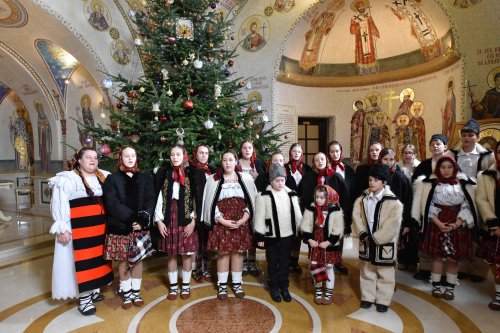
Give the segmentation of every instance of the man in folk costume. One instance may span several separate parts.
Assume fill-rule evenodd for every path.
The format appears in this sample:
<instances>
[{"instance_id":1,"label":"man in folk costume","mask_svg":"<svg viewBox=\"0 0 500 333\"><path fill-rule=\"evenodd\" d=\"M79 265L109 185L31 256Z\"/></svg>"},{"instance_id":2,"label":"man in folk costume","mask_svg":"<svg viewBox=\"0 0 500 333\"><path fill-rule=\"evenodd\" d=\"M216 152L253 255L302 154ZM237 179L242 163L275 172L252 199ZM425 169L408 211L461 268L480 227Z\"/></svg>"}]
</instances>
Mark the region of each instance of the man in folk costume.
<instances>
[{"instance_id":1,"label":"man in folk costume","mask_svg":"<svg viewBox=\"0 0 500 333\"><path fill-rule=\"evenodd\" d=\"M365 190L359 198L354 202L353 219L353 234L359 238L360 277L361 301L361 308L368 309L375 303L377 312L386 312L391 302L395 285L395 264L398 238L402 217L403 206L394 194L386 184L389 177L389 167L381 164L376 164L369 170L369 189Z\"/></svg>"},{"instance_id":2,"label":"man in folk costume","mask_svg":"<svg viewBox=\"0 0 500 333\"><path fill-rule=\"evenodd\" d=\"M377 72L376 39L381 37L380 36L379 32L369 11L370 4L368 0L356 0L351 3L351 8L356 14L351 18L350 33L355 36L355 62L361 75L373 73Z\"/></svg>"},{"instance_id":3,"label":"man in folk costume","mask_svg":"<svg viewBox=\"0 0 500 333\"><path fill-rule=\"evenodd\" d=\"M99 288L112 282L114 278L111 263L103 260L105 236L105 212L102 197L103 193L102 189L105 179L109 172L98 169L98 159L96 151L91 148L82 148L75 156L70 166L71 171L60 172L48 181L52 188L51 211L54 222L49 232L56 235L54 254L52 285L52 298L57 299L63 299L79 297L80 303L78 309L82 315L95 315L96 309L93 303L105 299L99 292Z\"/></svg>"}]
</instances>

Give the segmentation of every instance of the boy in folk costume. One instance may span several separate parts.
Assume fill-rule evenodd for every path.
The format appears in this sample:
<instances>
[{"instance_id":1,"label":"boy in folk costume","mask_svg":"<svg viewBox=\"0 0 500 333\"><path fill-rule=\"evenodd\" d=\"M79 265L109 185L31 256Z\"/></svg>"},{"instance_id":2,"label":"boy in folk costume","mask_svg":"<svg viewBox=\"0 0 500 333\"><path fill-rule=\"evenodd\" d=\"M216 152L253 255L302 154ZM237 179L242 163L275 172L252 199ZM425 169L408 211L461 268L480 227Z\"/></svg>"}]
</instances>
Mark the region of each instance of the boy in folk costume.
<instances>
[{"instance_id":1,"label":"boy in folk costume","mask_svg":"<svg viewBox=\"0 0 500 333\"><path fill-rule=\"evenodd\" d=\"M398 237L402 218L403 205L386 185L389 177L389 169L387 165L375 164L369 169L369 186L355 202L353 213L353 234L358 236L359 240L360 276L361 302L361 308L368 309L375 303L377 312L386 312L391 302L395 285L395 263Z\"/></svg>"},{"instance_id":2,"label":"boy in folk costume","mask_svg":"<svg viewBox=\"0 0 500 333\"><path fill-rule=\"evenodd\" d=\"M271 289L271 298L276 302L281 302L282 297L285 302L290 302L292 299L288 290L289 282L289 256L291 249L293 239L297 234L298 229L302 216L297 195L296 193L285 186L286 174L284 167L278 163L273 163L270 168L269 175L269 180L271 184L267 186L266 190L256 196L255 235L258 247L266 247L268 267L269 285Z\"/></svg>"},{"instance_id":3,"label":"boy in folk costume","mask_svg":"<svg viewBox=\"0 0 500 333\"><path fill-rule=\"evenodd\" d=\"M335 190L327 185L319 185L314 191L314 202L310 206L306 207L301 225L301 230L304 240L309 246L309 257L311 261L311 269L315 283L315 295L314 302L317 304L330 305L333 301L333 293L335 277L334 272L334 265L340 263L341 259L340 241L344 234L344 223L343 212L339 204L339 196ZM324 278L326 278L326 289L324 295L322 288ZM327 277L317 274L325 269Z\"/></svg>"}]
</instances>

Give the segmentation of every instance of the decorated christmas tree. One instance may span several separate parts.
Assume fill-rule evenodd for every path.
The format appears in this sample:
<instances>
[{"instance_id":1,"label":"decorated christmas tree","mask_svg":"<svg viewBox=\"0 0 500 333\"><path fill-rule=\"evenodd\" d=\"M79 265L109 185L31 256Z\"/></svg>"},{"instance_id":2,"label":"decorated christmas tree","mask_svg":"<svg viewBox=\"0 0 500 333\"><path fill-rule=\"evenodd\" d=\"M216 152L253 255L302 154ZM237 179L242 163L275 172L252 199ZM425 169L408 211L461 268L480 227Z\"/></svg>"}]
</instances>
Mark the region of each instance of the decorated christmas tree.
<instances>
[{"instance_id":1,"label":"decorated christmas tree","mask_svg":"<svg viewBox=\"0 0 500 333\"><path fill-rule=\"evenodd\" d=\"M280 143L274 127L263 129L268 119L260 107L250 108L242 92L251 88L247 78L235 71L237 42L231 31L232 19L218 11L218 1L194 0L148 0L146 9L138 13L131 10L131 16L137 25L138 33L135 43L141 55L145 76L133 81L121 76L110 76L103 81L103 86L113 91L113 103L109 106L110 118L109 128L97 127L87 127L92 140L100 144L100 153L109 161L113 155L107 155L125 145L132 145L142 158L141 167L147 169L160 165L168 156L169 148L176 143L183 142L189 153L198 144L206 144L212 148L212 159L218 160L222 152L228 149L238 150L240 143L245 140L252 140L256 146L258 158L265 159Z\"/></svg>"}]
</instances>

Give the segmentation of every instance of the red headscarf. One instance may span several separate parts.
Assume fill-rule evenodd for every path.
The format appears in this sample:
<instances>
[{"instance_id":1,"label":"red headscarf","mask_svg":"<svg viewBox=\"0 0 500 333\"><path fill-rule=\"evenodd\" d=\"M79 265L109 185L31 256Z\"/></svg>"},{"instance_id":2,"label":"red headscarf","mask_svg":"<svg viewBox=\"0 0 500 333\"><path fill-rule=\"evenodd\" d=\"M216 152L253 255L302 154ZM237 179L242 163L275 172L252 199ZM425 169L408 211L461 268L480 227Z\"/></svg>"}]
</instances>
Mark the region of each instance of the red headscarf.
<instances>
[{"instance_id":1,"label":"red headscarf","mask_svg":"<svg viewBox=\"0 0 500 333\"><path fill-rule=\"evenodd\" d=\"M332 141L328 146L329 147L333 145L338 145L340 149L341 153L341 155L338 161L334 161L330 156L329 152L328 150L328 155L327 157L331 165L332 170L335 171L337 168L338 167L343 171L345 171L345 166L343 162L344 158L343 152L343 148L341 144L340 143L336 141Z\"/></svg>"},{"instance_id":2,"label":"red headscarf","mask_svg":"<svg viewBox=\"0 0 500 333\"><path fill-rule=\"evenodd\" d=\"M456 178L458 171L459 170L454 158L452 156L448 155L444 155L437 161L434 172L437 178L436 181L437 184L449 184L454 185L458 184L457 178ZM440 167L444 161L449 161L452 165L454 170L452 176L449 178L444 178L441 173L440 171Z\"/></svg>"},{"instance_id":3,"label":"red headscarf","mask_svg":"<svg viewBox=\"0 0 500 333\"><path fill-rule=\"evenodd\" d=\"M173 178L174 182L178 182L180 185L184 186L185 184L185 175L184 166L187 165L188 161L188 155L186 150L183 146L179 145L175 145L171 148L173 149L174 147L181 148L183 152L183 162L178 166L174 166L172 163L173 171Z\"/></svg>"},{"instance_id":4,"label":"red headscarf","mask_svg":"<svg viewBox=\"0 0 500 333\"><path fill-rule=\"evenodd\" d=\"M303 175L303 168L302 168L304 156L303 153L302 153L300 158L298 160L294 160L292 156L292 149L295 147L302 147L298 144L293 144L295 145L292 145L289 151L289 162L291 169L291 174L295 174L298 169L299 173Z\"/></svg>"},{"instance_id":5,"label":"red headscarf","mask_svg":"<svg viewBox=\"0 0 500 333\"><path fill-rule=\"evenodd\" d=\"M125 166L122 157L122 151L127 148L131 148L135 150L133 147L129 146L124 146L119 149L118 168L121 171L127 173L137 173L138 171L138 166L137 159L133 167L130 168Z\"/></svg>"},{"instance_id":6,"label":"red headscarf","mask_svg":"<svg viewBox=\"0 0 500 333\"><path fill-rule=\"evenodd\" d=\"M332 207L338 204L339 200L339 196L338 194L334 189L327 185L320 185L315 188L314 194L315 193L320 189L326 189L327 195L327 197L324 205L320 206L315 202L316 213L317 219L318 224L321 225L323 224L325 220L325 216L323 214L324 211L328 210L328 208Z\"/></svg>"},{"instance_id":7,"label":"red headscarf","mask_svg":"<svg viewBox=\"0 0 500 333\"><path fill-rule=\"evenodd\" d=\"M211 171L209 167L208 166L208 162L206 163L201 163L197 158L197 152L199 147L208 147L205 145L200 144L196 146L192 153L192 157L190 162L189 165L193 168L203 170L207 175L211 175Z\"/></svg>"}]
</instances>

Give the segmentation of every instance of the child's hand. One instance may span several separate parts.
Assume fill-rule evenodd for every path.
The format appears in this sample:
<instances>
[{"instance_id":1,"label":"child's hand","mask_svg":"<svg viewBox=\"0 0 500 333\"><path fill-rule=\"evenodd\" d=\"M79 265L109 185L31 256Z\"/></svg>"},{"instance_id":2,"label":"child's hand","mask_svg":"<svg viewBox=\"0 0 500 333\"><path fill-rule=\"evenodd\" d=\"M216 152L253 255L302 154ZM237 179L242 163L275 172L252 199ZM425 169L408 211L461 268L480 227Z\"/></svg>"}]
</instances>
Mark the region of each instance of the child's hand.
<instances>
[{"instance_id":1,"label":"child's hand","mask_svg":"<svg viewBox=\"0 0 500 333\"><path fill-rule=\"evenodd\" d=\"M264 242L257 242L258 247L264 248Z\"/></svg>"},{"instance_id":2,"label":"child's hand","mask_svg":"<svg viewBox=\"0 0 500 333\"><path fill-rule=\"evenodd\" d=\"M323 241L325 242L321 242L319 245L320 248L325 249L332 244L328 241Z\"/></svg>"},{"instance_id":3,"label":"child's hand","mask_svg":"<svg viewBox=\"0 0 500 333\"><path fill-rule=\"evenodd\" d=\"M311 248L319 247L317 246L319 245L318 242L312 239L309 239L308 242Z\"/></svg>"}]
</instances>

